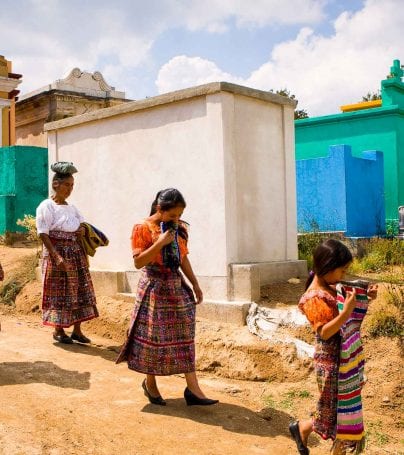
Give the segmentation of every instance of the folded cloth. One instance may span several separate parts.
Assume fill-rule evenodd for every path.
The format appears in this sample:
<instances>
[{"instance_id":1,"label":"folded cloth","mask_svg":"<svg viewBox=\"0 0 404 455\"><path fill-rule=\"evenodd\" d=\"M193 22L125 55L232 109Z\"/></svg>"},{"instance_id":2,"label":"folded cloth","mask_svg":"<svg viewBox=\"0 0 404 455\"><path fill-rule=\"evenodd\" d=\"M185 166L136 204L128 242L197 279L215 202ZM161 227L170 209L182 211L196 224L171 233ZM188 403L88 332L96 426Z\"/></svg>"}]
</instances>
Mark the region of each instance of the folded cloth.
<instances>
[{"instance_id":1,"label":"folded cloth","mask_svg":"<svg viewBox=\"0 0 404 455\"><path fill-rule=\"evenodd\" d=\"M72 174L78 172L76 168L73 164L72 162L67 162L61 161L55 163L51 165L51 170L54 172L62 174Z\"/></svg>"},{"instance_id":2,"label":"folded cloth","mask_svg":"<svg viewBox=\"0 0 404 455\"><path fill-rule=\"evenodd\" d=\"M160 224L161 232L171 231L174 232L174 241L167 245L162 248L162 253L163 263L165 267L169 268L174 271L178 269L181 263L181 258L179 246L178 241L178 224L173 222L161 222Z\"/></svg>"},{"instance_id":3,"label":"folded cloth","mask_svg":"<svg viewBox=\"0 0 404 455\"><path fill-rule=\"evenodd\" d=\"M101 246L108 246L109 241L105 234L89 223L84 222L80 224L85 230L85 234L81 238L81 242L84 250L86 254L90 256L94 256L97 248Z\"/></svg>"}]
</instances>

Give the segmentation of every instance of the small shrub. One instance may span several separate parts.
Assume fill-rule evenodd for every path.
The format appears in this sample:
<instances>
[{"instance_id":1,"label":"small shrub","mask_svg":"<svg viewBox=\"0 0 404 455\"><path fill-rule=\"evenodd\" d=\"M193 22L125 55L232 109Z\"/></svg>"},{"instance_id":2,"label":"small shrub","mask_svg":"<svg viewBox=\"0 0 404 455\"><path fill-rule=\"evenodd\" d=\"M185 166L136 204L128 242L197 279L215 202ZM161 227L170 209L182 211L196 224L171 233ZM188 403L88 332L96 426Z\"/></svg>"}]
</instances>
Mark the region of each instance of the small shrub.
<instances>
[{"instance_id":1,"label":"small shrub","mask_svg":"<svg viewBox=\"0 0 404 455\"><path fill-rule=\"evenodd\" d=\"M385 283L383 290L380 290L380 298L379 298L370 304L369 314L364 323L364 327L368 334L372 337L386 336L391 337L398 337L402 339L404 335L404 286L392 283Z\"/></svg>"},{"instance_id":2,"label":"small shrub","mask_svg":"<svg viewBox=\"0 0 404 455\"><path fill-rule=\"evenodd\" d=\"M38 240L38 236L36 226L36 220L34 216L30 215L24 215L23 219L18 219L16 223L16 224L25 228L28 232L27 239L32 241L36 241Z\"/></svg>"},{"instance_id":3,"label":"small shrub","mask_svg":"<svg viewBox=\"0 0 404 455\"><path fill-rule=\"evenodd\" d=\"M404 287L397 284L391 283L386 283L386 296L385 298L387 303L392 305L398 309L400 315L404 320Z\"/></svg>"},{"instance_id":4,"label":"small shrub","mask_svg":"<svg viewBox=\"0 0 404 455\"><path fill-rule=\"evenodd\" d=\"M361 266L363 272L377 272L381 271L385 267L386 263L383 256L380 252L376 251L372 251L365 255L360 262Z\"/></svg>"},{"instance_id":5,"label":"small shrub","mask_svg":"<svg viewBox=\"0 0 404 455\"><path fill-rule=\"evenodd\" d=\"M380 273L395 267L400 267L404 265L404 241L397 239L374 238L360 243L360 252L354 260L351 266L351 270L353 274L370 273Z\"/></svg>"},{"instance_id":6,"label":"small shrub","mask_svg":"<svg viewBox=\"0 0 404 455\"><path fill-rule=\"evenodd\" d=\"M302 234L298 236L298 256L300 260L306 260L309 271L313 266L313 261L312 256L315 249L326 237L327 239L326 235L317 232L308 233Z\"/></svg>"},{"instance_id":7,"label":"small shrub","mask_svg":"<svg viewBox=\"0 0 404 455\"><path fill-rule=\"evenodd\" d=\"M388 220L386 223L385 229L387 237L391 238L397 236L399 232L399 221L397 220Z\"/></svg>"},{"instance_id":8,"label":"small shrub","mask_svg":"<svg viewBox=\"0 0 404 455\"><path fill-rule=\"evenodd\" d=\"M402 325L399 319L396 315L383 312L379 312L372 316L368 324L368 332L371 337L387 336L388 337L402 337L404 334Z\"/></svg>"}]
</instances>

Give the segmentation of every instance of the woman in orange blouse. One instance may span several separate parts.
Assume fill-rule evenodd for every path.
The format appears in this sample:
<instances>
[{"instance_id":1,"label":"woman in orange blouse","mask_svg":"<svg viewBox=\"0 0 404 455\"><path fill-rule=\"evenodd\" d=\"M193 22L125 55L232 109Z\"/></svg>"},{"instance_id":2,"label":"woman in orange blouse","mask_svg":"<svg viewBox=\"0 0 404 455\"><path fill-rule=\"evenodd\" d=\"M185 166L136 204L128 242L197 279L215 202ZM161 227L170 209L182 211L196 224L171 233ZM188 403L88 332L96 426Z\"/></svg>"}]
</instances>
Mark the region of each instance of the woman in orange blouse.
<instances>
[{"instance_id":1,"label":"woman in orange blouse","mask_svg":"<svg viewBox=\"0 0 404 455\"><path fill-rule=\"evenodd\" d=\"M206 397L199 386L195 371L195 304L203 301L203 295L188 258L187 242L188 238L186 223L180 220L186 205L184 198L178 190L171 188L158 192L152 206L150 216L140 224L134 226L132 234L132 249L135 267L142 270L138 286L136 299L127 340L116 362L127 361L129 368L147 375L142 384L144 392L151 403L165 406L166 402L159 392L156 381L157 375L185 374L187 386L184 392L184 397L188 405L210 405L219 402ZM185 281L180 269L192 285L192 290Z\"/></svg>"}]
</instances>

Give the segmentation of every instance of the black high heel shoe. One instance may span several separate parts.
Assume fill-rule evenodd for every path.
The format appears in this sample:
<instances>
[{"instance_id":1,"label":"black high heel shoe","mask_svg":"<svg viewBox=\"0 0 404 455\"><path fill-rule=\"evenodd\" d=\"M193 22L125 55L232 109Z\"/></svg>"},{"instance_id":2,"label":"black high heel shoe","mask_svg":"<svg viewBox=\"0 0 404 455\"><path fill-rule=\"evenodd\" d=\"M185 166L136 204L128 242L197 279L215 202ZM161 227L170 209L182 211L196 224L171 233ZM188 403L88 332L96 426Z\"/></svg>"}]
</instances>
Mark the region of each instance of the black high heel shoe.
<instances>
[{"instance_id":1,"label":"black high heel shoe","mask_svg":"<svg viewBox=\"0 0 404 455\"><path fill-rule=\"evenodd\" d=\"M149 402L153 404L162 406L166 406L166 402L162 397L160 394L158 397L154 397L151 395L147 389L146 382L146 378L142 383L142 387L144 391L145 396L148 398Z\"/></svg>"},{"instance_id":2,"label":"black high heel shoe","mask_svg":"<svg viewBox=\"0 0 404 455\"><path fill-rule=\"evenodd\" d=\"M188 406L195 405L200 405L204 406L211 405L215 404L219 402L219 400L215 400L207 398L200 398L193 394L187 387L184 391L184 396L186 403Z\"/></svg>"},{"instance_id":3,"label":"black high heel shoe","mask_svg":"<svg viewBox=\"0 0 404 455\"><path fill-rule=\"evenodd\" d=\"M300 455L309 455L309 448L304 445L300 435L299 427L299 423L300 422L296 421L289 424L289 429L290 433L296 444L298 451Z\"/></svg>"}]
</instances>

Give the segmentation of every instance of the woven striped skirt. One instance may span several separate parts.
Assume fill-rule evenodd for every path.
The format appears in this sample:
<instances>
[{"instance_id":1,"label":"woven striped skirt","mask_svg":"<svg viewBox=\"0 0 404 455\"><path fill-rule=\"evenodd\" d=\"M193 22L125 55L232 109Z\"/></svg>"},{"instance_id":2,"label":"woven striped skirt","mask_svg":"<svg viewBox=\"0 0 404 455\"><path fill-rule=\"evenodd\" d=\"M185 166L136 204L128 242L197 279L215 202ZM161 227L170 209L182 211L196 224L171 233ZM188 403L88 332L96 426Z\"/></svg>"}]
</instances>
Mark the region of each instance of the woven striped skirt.
<instances>
[{"instance_id":1,"label":"woven striped skirt","mask_svg":"<svg viewBox=\"0 0 404 455\"><path fill-rule=\"evenodd\" d=\"M360 332L361 325L368 308L367 283L358 281L359 282L345 282L341 285L337 285L337 296L339 312L343 309L345 297L345 291L349 291L356 290L356 305L349 318L341 328L340 331L342 339L341 343L340 362L338 376L337 430L336 439L336 445L343 447L348 447L358 454L364 450L365 442L361 393L364 382L364 356Z\"/></svg>"},{"instance_id":2,"label":"woven striped skirt","mask_svg":"<svg viewBox=\"0 0 404 455\"><path fill-rule=\"evenodd\" d=\"M316 341L314 359L314 364L317 382L320 394L317 404L316 410L313 414L313 430L324 439L335 439L336 435L337 403L337 393L340 346L341 338L338 332L327 340L323 340L319 335L316 335Z\"/></svg>"},{"instance_id":3,"label":"woven striped skirt","mask_svg":"<svg viewBox=\"0 0 404 455\"><path fill-rule=\"evenodd\" d=\"M195 371L195 347L194 343L195 331L195 303L193 292L185 282L181 274L158 266L146 266L142 271L138 286L136 300L127 339L116 362L127 361L129 368L142 373L154 375L168 375Z\"/></svg>"},{"instance_id":4,"label":"woven striped skirt","mask_svg":"<svg viewBox=\"0 0 404 455\"><path fill-rule=\"evenodd\" d=\"M57 267L51 258L47 249L43 248L42 268L43 286L42 311L44 325L66 328L76 323L92 319L98 316L95 295L87 262L86 256L74 233L59 231L50 231L49 237L58 254L62 257L67 265L67 272Z\"/></svg>"}]
</instances>

